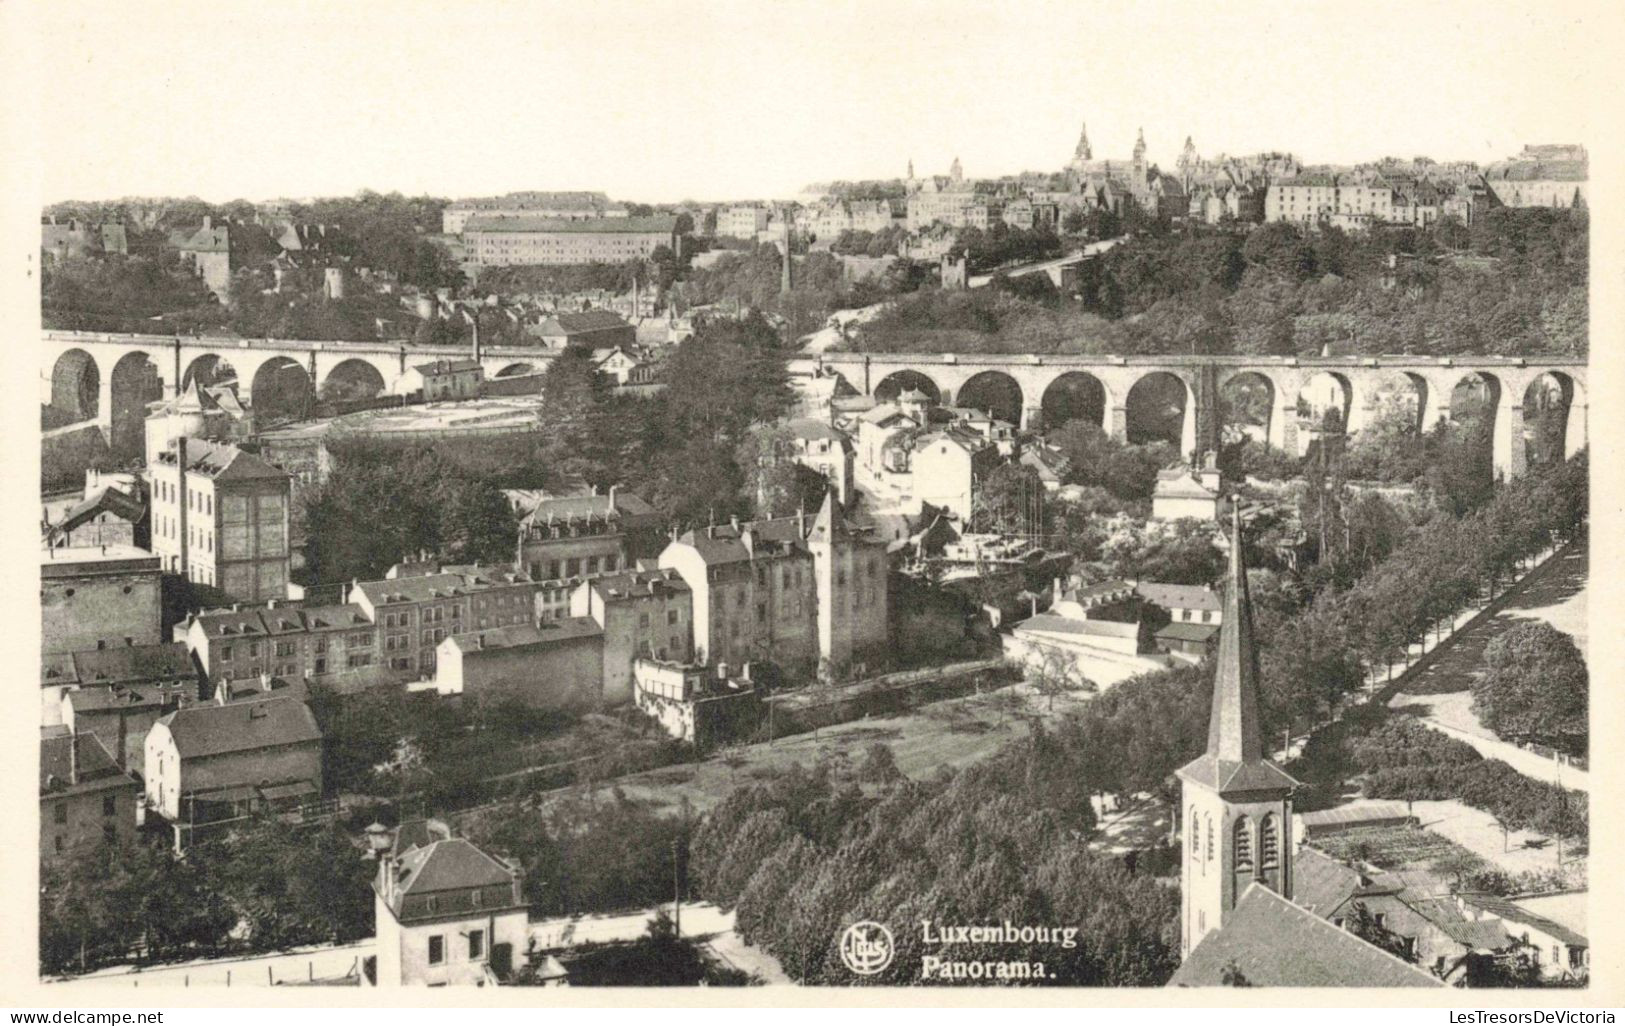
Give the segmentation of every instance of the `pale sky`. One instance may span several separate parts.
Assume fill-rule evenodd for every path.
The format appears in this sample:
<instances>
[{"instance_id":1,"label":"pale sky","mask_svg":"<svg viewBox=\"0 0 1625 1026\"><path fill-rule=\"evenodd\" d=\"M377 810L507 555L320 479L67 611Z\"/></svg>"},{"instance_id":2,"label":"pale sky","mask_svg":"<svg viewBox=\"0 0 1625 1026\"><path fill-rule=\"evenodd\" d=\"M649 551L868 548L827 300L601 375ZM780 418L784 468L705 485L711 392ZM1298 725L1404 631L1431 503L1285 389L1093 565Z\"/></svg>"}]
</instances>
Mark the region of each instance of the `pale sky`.
<instances>
[{"instance_id":1,"label":"pale sky","mask_svg":"<svg viewBox=\"0 0 1625 1026\"><path fill-rule=\"evenodd\" d=\"M633 202L788 196L814 180L898 177L911 157L920 173L943 172L957 155L972 178L1061 167L1086 119L1096 158L1127 157L1142 125L1152 160L1171 167L1188 133L1204 155L1287 149L1310 162L1352 162L1393 155L1488 161L1514 154L1525 142L1596 142L1589 75L1619 21L1609 7L1573 3L1265 2L1240 3L1024 2L604 2L293 2L23 3L35 22L34 91L44 132L39 178L44 200L195 194L211 201L346 194L365 188L461 197L525 189L594 189Z\"/></svg>"}]
</instances>

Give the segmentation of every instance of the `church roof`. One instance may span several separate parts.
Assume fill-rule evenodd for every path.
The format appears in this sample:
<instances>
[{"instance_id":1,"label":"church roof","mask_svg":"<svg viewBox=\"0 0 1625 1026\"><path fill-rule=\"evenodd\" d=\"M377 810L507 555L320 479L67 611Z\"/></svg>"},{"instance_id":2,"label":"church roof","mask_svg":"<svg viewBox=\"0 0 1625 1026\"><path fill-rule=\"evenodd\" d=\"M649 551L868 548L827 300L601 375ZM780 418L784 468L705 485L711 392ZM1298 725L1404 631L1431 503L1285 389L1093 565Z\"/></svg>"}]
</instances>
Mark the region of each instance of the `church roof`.
<instances>
[{"instance_id":1,"label":"church roof","mask_svg":"<svg viewBox=\"0 0 1625 1026\"><path fill-rule=\"evenodd\" d=\"M1170 979L1170 986L1222 986L1227 966L1233 965L1251 986L1300 987L1419 987L1444 986L1437 978L1320 917L1257 883L1249 886L1224 924L1204 937Z\"/></svg>"},{"instance_id":2,"label":"church roof","mask_svg":"<svg viewBox=\"0 0 1625 1026\"><path fill-rule=\"evenodd\" d=\"M1258 656L1253 636L1239 510L1233 510L1228 581L1224 590L1224 606L1216 664L1208 741L1205 753L1179 770L1181 776L1218 791L1225 792L1294 788L1298 783L1264 757L1258 709Z\"/></svg>"}]
</instances>

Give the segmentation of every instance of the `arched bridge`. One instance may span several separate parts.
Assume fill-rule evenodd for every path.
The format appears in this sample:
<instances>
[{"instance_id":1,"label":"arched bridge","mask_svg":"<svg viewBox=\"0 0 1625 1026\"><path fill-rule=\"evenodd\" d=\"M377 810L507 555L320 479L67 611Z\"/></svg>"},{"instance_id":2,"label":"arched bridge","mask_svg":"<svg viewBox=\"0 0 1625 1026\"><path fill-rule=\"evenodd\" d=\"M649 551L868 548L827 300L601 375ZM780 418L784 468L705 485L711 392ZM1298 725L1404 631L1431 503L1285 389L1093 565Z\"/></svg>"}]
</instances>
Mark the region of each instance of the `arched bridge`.
<instances>
[{"instance_id":1,"label":"arched bridge","mask_svg":"<svg viewBox=\"0 0 1625 1026\"><path fill-rule=\"evenodd\" d=\"M1255 434L1275 447L1297 455L1308 441L1299 431L1300 421L1316 422L1326 409L1335 409L1346 430L1356 433L1394 399L1408 403L1419 432L1451 418L1451 404L1471 402L1493 418L1492 444L1495 473L1510 479L1528 468L1528 427L1538 414L1554 414L1563 434L1559 445L1565 459L1586 445L1587 363L1583 358L1560 356L1501 357L1343 356L1318 357L1021 355L829 353L790 361L792 375L838 374L862 394L885 398L908 386L935 393L939 402L989 409L1030 429L1055 418L1070 404L1070 414L1085 416L1115 438L1131 440L1131 408L1149 394L1170 418L1184 453L1196 451L1199 437L1217 438L1223 399L1242 387L1263 415L1252 423Z\"/></svg>"},{"instance_id":2,"label":"arched bridge","mask_svg":"<svg viewBox=\"0 0 1625 1026\"><path fill-rule=\"evenodd\" d=\"M237 381L238 397L247 405L258 391L353 398L407 393L418 386L411 368L440 359L466 359L472 355L467 346L406 346L398 343L157 336L45 330L42 372L43 400L82 421L95 420L102 424L110 443L141 437L147 402L173 397L195 379L207 384L229 379ZM480 360L490 378L544 370L552 355L536 348L484 347Z\"/></svg>"}]
</instances>

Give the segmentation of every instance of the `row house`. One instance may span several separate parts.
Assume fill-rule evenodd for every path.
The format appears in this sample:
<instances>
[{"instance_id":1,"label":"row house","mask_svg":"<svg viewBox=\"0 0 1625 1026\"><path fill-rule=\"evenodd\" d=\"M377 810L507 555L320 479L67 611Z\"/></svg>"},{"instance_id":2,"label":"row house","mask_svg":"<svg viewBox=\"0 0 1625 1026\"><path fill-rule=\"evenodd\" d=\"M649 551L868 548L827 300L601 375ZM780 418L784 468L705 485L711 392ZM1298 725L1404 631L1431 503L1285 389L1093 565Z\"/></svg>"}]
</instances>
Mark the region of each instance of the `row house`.
<instances>
[{"instance_id":1,"label":"row house","mask_svg":"<svg viewBox=\"0 0 1625 1026\"><path fill-rule=\"evenodd\" d=\"M377 582L357 582L351 590L354 601L375 625L379 643L379 659L388 670L426 678L434 673L436 648L446 637L504 626L530 624L533 618L535 583L525 577L510 572L486 570L473 573L446 573Z\"/></svg>"}]
</instances>

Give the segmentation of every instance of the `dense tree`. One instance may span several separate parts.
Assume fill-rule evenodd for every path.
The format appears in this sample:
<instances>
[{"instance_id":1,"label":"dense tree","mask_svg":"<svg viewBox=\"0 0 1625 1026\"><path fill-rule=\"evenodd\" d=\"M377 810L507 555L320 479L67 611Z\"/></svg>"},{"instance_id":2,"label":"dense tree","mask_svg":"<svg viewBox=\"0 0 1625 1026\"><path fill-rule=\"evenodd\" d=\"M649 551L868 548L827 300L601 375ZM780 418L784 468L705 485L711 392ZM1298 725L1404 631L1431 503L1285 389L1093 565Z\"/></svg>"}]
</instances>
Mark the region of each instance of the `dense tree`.
<instances>
[{"instance_id":1,"label":"dense tree","mask_svg":"<svg viewBox=\"0 0 1625 1026\"><path fill-rule=\"evenodd\" d=\"M1495 638L1484 650L1485 672L1472 681L1473 709L1483 723L1503 738L1519 742L1538 742L1575 754L1584 754L1587 747L1589 677L1584 659L1570 637L1541 620L1519 623Z\"/></svg>"}]
</instances>

